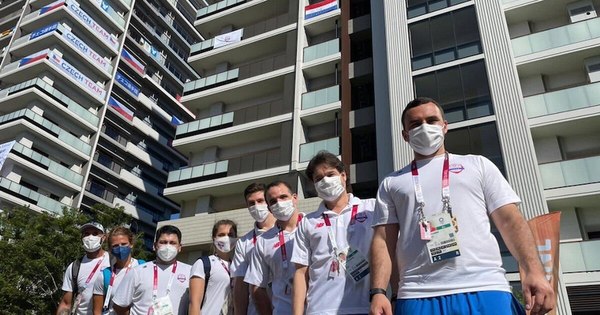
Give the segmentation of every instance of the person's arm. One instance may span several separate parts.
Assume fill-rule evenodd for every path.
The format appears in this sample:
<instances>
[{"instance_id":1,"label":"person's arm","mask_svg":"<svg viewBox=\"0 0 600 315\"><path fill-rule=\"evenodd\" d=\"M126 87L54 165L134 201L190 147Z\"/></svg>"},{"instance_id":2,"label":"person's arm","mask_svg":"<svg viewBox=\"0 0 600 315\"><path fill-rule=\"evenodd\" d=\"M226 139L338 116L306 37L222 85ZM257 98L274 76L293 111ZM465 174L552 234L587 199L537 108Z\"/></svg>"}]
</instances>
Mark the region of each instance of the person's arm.
<instances>
[{"instance_id":1,"label":"person's arm","mask_svg":"<svg viewBox=\"0 0 600 315\"><path fill-rule=\"evenodd\" d=\"M499 208L492 212L491 217L502 237L511 254L515 257L523 271L524 276L521 280L527 310L531 311L530 315L545 314L555 307L555 298L553 290L550 284L546 279L543 267L539 258L533 235L526 221L515 204L507 204Z\"/></svg>"},{"instance_id":2,"label":"person's arm","mask_svg":"<svg viewBox=\"0 0 600 315\"><path fill-rule=\"evenodd\" d=\"M375 226L370 252L371 253L370 266L377 266L377 268L371 267L371 288L378 288L387 289L392 273L392 267L396 265L394 256L398 235L398 224L387 224L383 225ZM377 294L372 297L370 312L371 315L392 315L392 311L391 304L386 295L382 294ZM392 284L392 288L398 284ZM397 273L395 277L397 278Z\"/></svg>"},{"instance_id":3,"label":"person's arm","mask_svg":"<svg viewBox=\"0 0 600 315\"><path fill-rule=\"evenodd\" d=\"M120 306L116 304L113 304L113 309L117 315L129 315L130 306L124 307Z\"/></svg>"},{"instance_id":4,"label":"person's arm","mask_svg":"<svg viewBox=\"0 0 600 315\"><path fill-rule=\"evenodd\" d=\"M63 296L60 302L59 303L56 314L59 315L69 314L69 313L71 309L73 293L71 292L64 292Z\"/></svg>"},{"instance_id":5,"label":"person's arm","mask_svg":"<svg viewBox=\"0 0 600 315\"><path fill-rule=\"evenodd\" d=\"M243 277L235 277L234 280L233 292L234 306L234 315L245 315L247 314L249 299L249 288L248 284L244 282Z\"/></svg>"},{"instance_id":6,"label":"person's arm","mask_svg":"<svg viewBox=\"0 0 600 315\"><path fill-rule=\"evenodd\" d=\"M189 284L189 304L188 315L201 315L201 307L203 300L205 288L205 279L198 277L191 277Z\"/></svg>"},{"instance_id":7,"label":"person's arm","mask_svg":"<svg viewBox=\"0 0 600 315\"><path fill-rule=\"evenodd\" d=\"M308 285L308 267L300 264L296 264L296 270L294 274L293 282L292 299L292 314L296 315L300 315L304 314L305 303Z\"/></svg>"},{"instance_id":8,"label":"person's arm","mask_svg":"<svg viewBox=\"0 0 600 315\"><path fill-rule=\"evenodd\" d=\"M267 292L266 289L255 285L250 285L251 290L253 299L257 310L260 315L272 315L272 304Z\"/></svg>"},{"instance_id":9,"label":"person's arm","mask_svg":"<svg viewBox=\"0 0 600 315\"><path fill-rule=\"evenodd\" d=\"M102 295L94 294L92 299L92 303L93 315L102 315L102 310L104 302L104 296Z\"/></svg>"}]
</instances>

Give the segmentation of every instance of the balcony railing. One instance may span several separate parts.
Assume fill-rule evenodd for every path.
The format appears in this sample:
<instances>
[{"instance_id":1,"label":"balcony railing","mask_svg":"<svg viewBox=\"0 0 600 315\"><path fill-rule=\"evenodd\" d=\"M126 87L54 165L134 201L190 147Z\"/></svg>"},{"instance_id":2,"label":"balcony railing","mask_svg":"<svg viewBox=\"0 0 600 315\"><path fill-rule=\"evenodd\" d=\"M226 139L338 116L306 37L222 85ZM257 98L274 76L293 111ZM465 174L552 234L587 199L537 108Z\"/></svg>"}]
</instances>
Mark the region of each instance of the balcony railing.
<instances>
[{"instance_id":1,"label":"balcony railing","mask_svg":"<svg viewBox=\"0 0 600 315\"><path fill-rule=\"evenodd\" d=\"M19 143L15 143L12 150L22 156L27 158L29 160L33 161L37 164L40 164L51 173L52 173L76 185L80 186L83 180L83 176L56 162L46 157Z\"/></svg>"},{"instance_id":2,"label":"balcony railing","mask_svg":"<svg viewBox=\"0 0 600 315\"><path fill-rule=\"evenodd\" d=\"M281 148L277 148L271 150L250 154L230 159L229 161L228 176L247 173L277 167L282 165L281 158Z\"/></svg>"},{"instance_id":3,"label":"balcony railing","mask_svg":"<svg viewBox=\"0 0 600 315\"><path fill-rule=\"evenodd\" d=\"M593 157L558 162L539 165L539 169L541 174L543 185L545 189L549 189L587 184L600 182L600 156L595 156Z\"/></svg>"},{"instance_id":4,"label":"balcony railing","mask_svg":"<svg viewBox=\"0 0 600 315\"><path fill-rule=\"evenodd\" d=\"M304 63L314 60L328 56L340 52L339 38L334 39L329 41L314 45L304 48Z\"/></svg>"},{"instance_id":5,"label":"balcony railing","mask_svg":"<svg viewBox=\"0 0 600 315\"><path fill-rule=\"evenodd\" d=\"M594 240L592 241L587 241L567 243L560 244L560 260L563 273L600 271L600 240Z\"/></svg>"},{"instance_id":6,"label":"balcony railing","mask_svg":"<svg viewBox=\"0 0 600 315\"><path fill-rule=\"evenodd\" d=\"M585 85L557 91L536 95L524 98L524 102L528 118L536 117L585 108L600 105L600 82Z\"/></svg>"},{"instance_id":7,"label":"balcony railing","mask_svg":"<svg viewBox=\"0 0 600 315\"><path fill-rule=\"evenodd\" d=\"M5 178L0 178L0 185L1 189L8 192L8 193L15 194L20 198L24 199L31 203L36 205L41 208L58 215L62 215L63 207L70 207L67 205L59 202L21 185Z\"/></svg>"},{"instance_id":8,"label":"balcony railing","mask_svg":"<svg viewBox=\"0 0 600 315\"><path fill-rule=\"evenodd\" d=\"M225 160L223 161L219 161L181 169L169 172L168 179L167 183L172 183L177 182L188 181L193 179L197 179L205 177L219 177L218 174L226 175L229 161Z\"/></svg>"},{"instance_id":9,"label":"balcony railing","mask_svg":"<svg viewBox=\"0 0 600 315\"><path fill-rule=\"evenodd\" d=\"M194 121L177 126L176 132L176 136L180 136L186 134L196 134L210 131L223 128L230 126L233 122L234 116L234 112L229 112L227 113L218 115Z\"/></svg>"},{"instance_id":10,"label":"balcony railing","mask_svg":"<svg viewBox=\"0 0 600 315\"><path fill-rule=\"evenodd\" d=\"M193 81L185 83L184 88L184 93L191 91L197 92L213 87L225 84L236 80L239 76L239 68L227 71L226 71L213 75Z\"/></svg>"},{"instance_id":11,"label":"balcony railing","mask_svg":"<svg viewBox=\"0 0 600 315\"><path fill-rule=\"evenodd\" d=\"M324 105L329 104L340 101L340 87L337 85L330 87L310 92L304 93L302 96L302 109L304 110Z\"/></svg>"},{"instance_id":12,"label":"balcony railing","mask_svg":"<svg viewBox=\"0 0 600 315\"><path fill-rule=\"evenodd\" d=\"M300 162L307 162L315 155L320 151L323 150L327 151L335 155L340 155L340 148L339 137L335 137L328 139L302 144L300 146Z\"/></svg>"},{"instance_id":13,"label":"balcony railing","mask_svg":"<svg viewBox=\"0 0 600 315\"><path fill-rule=\"evenodd\" d=\"M196 15L196 19L200 19L213 14L226 10L230 8L246 2L251 1L252 0L224 0L219 2L218 2L205 7L198 10Z\"/></svg>"},{"instance_id":14,"label":"balcony railing","mask_svg":"<svg viewBox=\"0 0 600 315\"><path fill-rule=\"evenodd\" d=\"M517 57L548 50L600 37L600 18L591 19L579 22L529 35L513 39L512 43L514 55Z\"/></svg>"}]
</instances>

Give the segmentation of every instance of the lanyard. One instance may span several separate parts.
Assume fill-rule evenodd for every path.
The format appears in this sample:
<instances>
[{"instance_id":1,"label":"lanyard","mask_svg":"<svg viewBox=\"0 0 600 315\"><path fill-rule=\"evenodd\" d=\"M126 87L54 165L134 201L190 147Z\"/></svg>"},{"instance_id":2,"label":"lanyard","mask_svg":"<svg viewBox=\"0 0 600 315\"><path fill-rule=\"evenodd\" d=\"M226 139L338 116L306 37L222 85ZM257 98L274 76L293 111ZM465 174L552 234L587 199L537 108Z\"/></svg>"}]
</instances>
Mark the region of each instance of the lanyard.
<instances>
[{"instance_id":1,"label":"lanyard","mask_svg":"<svg viewBox=\"0 0 600 315\"><path fill-rule=\"evenodd\" d=\"M158 296L158 268L155 262L154 266L154 270L153 291L153 300L156 300ZM177 261L175 261L172 268L172 273L169 279L169 281L166 290L166 295L169 295L173 279L176 271L177 265Z\"/></svg>"},{"instance_id":2,"label":"lanyard","mask_svg":"<svg viewBox=\"0 0 600 315\"><path fill-rule=\"evenodd\" d=\"M85 290L93 277L100 266L104 259L104 255L101 260L99 260L91 272L88 276L85 283L83 287L84 289Z\"/></svg>"},{"instance_id":3,"label":"lanyard","mask_svg":"<svg viewBox=\"0 0 600 315\"><path fill-rule=\"evenodd\" d=\"M111 295L114 282L116 275L114 265L111 269L111 277L109 283L109 285L107 289L103 308L107 310L111 299ZM127 273L131 268L132 263L131 261L128 267L126 267L125 276Z\"/></svg>"},{"instance_id":4,"label":"lanyard","mask_svg":"<svg viewBox=\"0 0 600 315\"><path fill-rule=\"evenodd\" d=\"M323 217L325 222L325 224L328 228L328 236L332 245L334 254L337 255L337 251L339 248L335 237L333 233L333 230L328 214L323 213ZM358 204L356 204L352 206L351 215L350 225L356 224L355 223L355 222L358 210Z\"/></svg>"},{"instance_id":5,"label":"lanyard","mask_svg":"<svg viewBox=\"0 0 600 315\"><path fill-rule=\"evenodd\" d=\"M281 257L283 264L284 268L288 269L287 268L288 264L287 257L287 253L284 235L284 230L280 228L279 231L279 242L281 250ZM298 215L298 219L296 225L297 226L303 218L303 216L300 212Z\"/></svg>"},{"instance_id":6,"label":"lanyard","mask_svg":"<svg viewBox=\"0 0 600 315\"><path fill-rule=\"evenodd\" d=\"M425 205L422 188L420 184L418 170L417 165L414 159L411 164L411 170L416 200L418 204L417 210L419 218L419 222L423 222L426 221L423 209L424 209ZM451 214L450 198L449 179L449 156L446 151L444 159L442 173L442 193L443 211Z\"/></svg>"},{"instance_id":7,"label":"lanyard","mask_svg":"<svg viewBox=\"0 0 600 315\"><path fill-rule=\"evenodd\" d=\"M219 260L222 266L229 275L230 275L230 271L228 267L225 264L221 258L217 257Z\"/></svg>"},{"instance_id":8,"label":"lanyard","mask_svg":"<svg viewBox=\"0 0 600 315\"><path fill-rule=\"evenodd\" d=\"M256 245L257 237L256 230L253 230L253 237L252 239L253 245Z\"/></svg>"}]
</instances>

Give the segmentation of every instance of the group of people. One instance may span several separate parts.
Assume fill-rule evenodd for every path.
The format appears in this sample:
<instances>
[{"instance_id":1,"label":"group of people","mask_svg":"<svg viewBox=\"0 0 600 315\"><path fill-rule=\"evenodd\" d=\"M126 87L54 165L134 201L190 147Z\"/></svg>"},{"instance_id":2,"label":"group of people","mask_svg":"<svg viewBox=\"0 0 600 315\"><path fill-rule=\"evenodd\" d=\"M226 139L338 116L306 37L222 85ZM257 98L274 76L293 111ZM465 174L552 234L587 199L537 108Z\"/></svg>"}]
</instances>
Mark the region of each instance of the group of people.
<instances>
[{"instance_id":1,"label":"group of people","mask_svg":"<svg viewBox=\"0 0 600 315\"><path fill-rule=\"evenodd\" d=\"M245 189L244 196L249 213L255 221L254 228L239 238L236 223L230 220L221 220L215 223L212 232L214 255L199 258L192 266L176 260L181 249L182 236L177 226L165 225L157 230L154 246L157 260L145 262L131 258L132 232L122 227L112 229L108 235L110 255L103 250L104 228L95 222L82 225L82 240L86 255L66 269L62 288L65 293L59 305L58 314L129 314L137 315L196 314L212 315L245 314L526 314L513 296L502 265L498 243L491 231L491 221L495 224L510 251L524 271L521 279L526 309L532 314L545 314L555 306L555 297L539 260L531 232L517 206L520 200L496 166L483 156L450 154L445 150L444 139L448 129L441 106L430 98L417 98L407 105L402 115L402 137L414 150L414 161L385 178L379 188L376 199L361 199L347 192L348 177L343 164L335 155L320 151L308 164L306 174L322 201L314 212L305 214L298 211L298 198L291 185L281 180L265 185L255 182Z\"/></svg>"}]
</instances>

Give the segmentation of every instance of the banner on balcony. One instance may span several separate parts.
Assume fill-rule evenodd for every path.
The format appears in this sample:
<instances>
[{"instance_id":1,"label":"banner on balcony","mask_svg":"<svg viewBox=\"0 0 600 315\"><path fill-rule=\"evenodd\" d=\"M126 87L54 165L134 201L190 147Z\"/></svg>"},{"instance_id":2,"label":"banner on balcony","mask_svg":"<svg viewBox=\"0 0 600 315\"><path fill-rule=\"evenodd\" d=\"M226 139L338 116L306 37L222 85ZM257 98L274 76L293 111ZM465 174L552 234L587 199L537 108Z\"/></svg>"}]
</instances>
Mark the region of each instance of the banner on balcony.
<instances>
[{"instance_id":1,"label":"banner on balcony","mask_svg":"<svg viewBox=\"0 0 600 315\"><path fill-rule=\"evenodd\" d=\"M242 38L243 34L243 29L238 29L240 30L233 31L228 33L215 36L213 46L214 49L221 47L235 43L240 42Z\"/></svg>"},{"instance_id":2,"label":"banner on balcony","mask_svg":"<svg viewBox=\"0 0 600 315\"><path fill-rule=\"evenodd\" d=\"M78 50L90 59L94 61L96 65L97 65L103 70L108 73L110 73L110 62L105 58L101 56L97 53L79 38L70 31L65 29L62 33L62 37L66 39L70 43Z\"/></svg>"},{"instance_id":3,"label":"banner on balcony","mask_svg":"<svg viewBox=\"0 0 600 315\"><path fill-rule=\"evenodd\" d=\"M140 88L132 82L125 76L119 71L117 71L116 76L116 81L127 90L137 97L140 93Z\"/></svg>"},{"instance_id":4,"label":"banner on balcony","mask_svg":"<svg viewBox=\"0 0 600 315\"><path fill-rule=\"evenodd\" d=\"M65 5L65 1L64 0L61 0L57 1L42 7L39 11L39 14L37 15L42 15L49 12L59 8Z\"/></svg>"},{"instance_id":5,"label":"banner on balcony","mask_svg":"<svg viewBox=\"0 0 600 315\"><path fill-rule=\"evenodd\" d=\"M31 33L29 37L29 40L31 40L44 35L50 33L54 31L58 28L58 22L51 24L44 27L36 30Z\"/></svg>"},{"instance_id":6,"label":"banner on balcony","mask_svg":"<svg viewBox=\"0 0 600 315\"><path fill-rule=\"evenodd\" d=\"M115 35L112 34L107 31L94 20L82 9L76 1L72 0L66 0L66 3L70 11L74 13L77 17L93 31L110 47L116 51L118 48L118 41Z\"/></svg>"},{"instance_id":7,"label":"banner on balcony","mask_svg":"<svg viewBox=\"0 0 600 315\"><path fill-rule=\"evenodd\" d=\"M305 19L310 19L323 14L336 10L338 6L337 0L325 0L320 2L319 2L305 7Z\"/></svg>"},{"instance_id":8,"label":"banner on balcony","mask_svg":"<svg viewBox=\"0 0 600 315\"><path fill-rule=\"evenodd\" d=\"M45 59L48 57L49 51L50 50L46 49L45 50L35 53L24 58L19 62L19 67L23 67L24 66L35 62L39 60Z\"/></svg>"},{"instance_id":9,"label":"banner on balcony","mask_svg":"<svg viewBox=\"0 0 600 315\"><path fill-rule=\"evenodd\" d=\"M59 55L57 53L51 52L48 59L67 75L77 82L88 91L92 95L99 99L104 100L106 95L106 91L98 84L90 79L78 70L73 66L67 62Z\"/></svg>"},{"instance_id":10,"label":"banner on balcony","mask_svg":"<svg viewBox=\"0 0 600 315\"><path fill-rule=\"evenodd\" d=\"M172 115L171 122L172 124L176 125L180 125L184 123L184 122L177 117L178 116Z\"/></svg>"},{"instance_id":11,"label":"banner on balcony","mask_svg":"<svg viewBox=\"0 0 600 315\"><path fill-rule=\"evenodd\" d=\"M108 105L110 106L123 116L130 121L132 121L134 113L129 109L125 106L116 100L111 96L109 99Z\"/></svg>"},{"instance_id":12,"label":"banner on balcony","mask_svg":"<svg viewBox=\"0 0 600 315\"><path fill-rule=\"evenodd\" d=\"M2 168L4 163L13 147L16 142L15 140L11 141L6 143L0 144L0 171Z\"/></svg>"},{"instance_id":13,"label":"banner on balcony","mask_svg":"<svg viewBox=\"0 0 600 315\"><path fill-rule=\"evenodd\" d=\"M556 293L558 289L559 246L560 236L560 212L554 212L544 215L538 216L528 221L528 224L533 234L539 256L544 268L546 278L550 283ZM521 278L523 278L523 270L519 267ZM556 308L547 314L556 314ZM555 294L556 299L557 294Z\"/></svg>"},{"instance_id":14,"label":"banner on balcony","mask_svg":"<svg viewBox=\"0 0 600 315\"><path fill-rule=\"evenodd\" d=\"M139 73L144 76L145 70L145 66L139 61L130 53L125 49L123 49L121 53L122 60L126 63L128 64Z\"/></svg>"}]
</instances>

